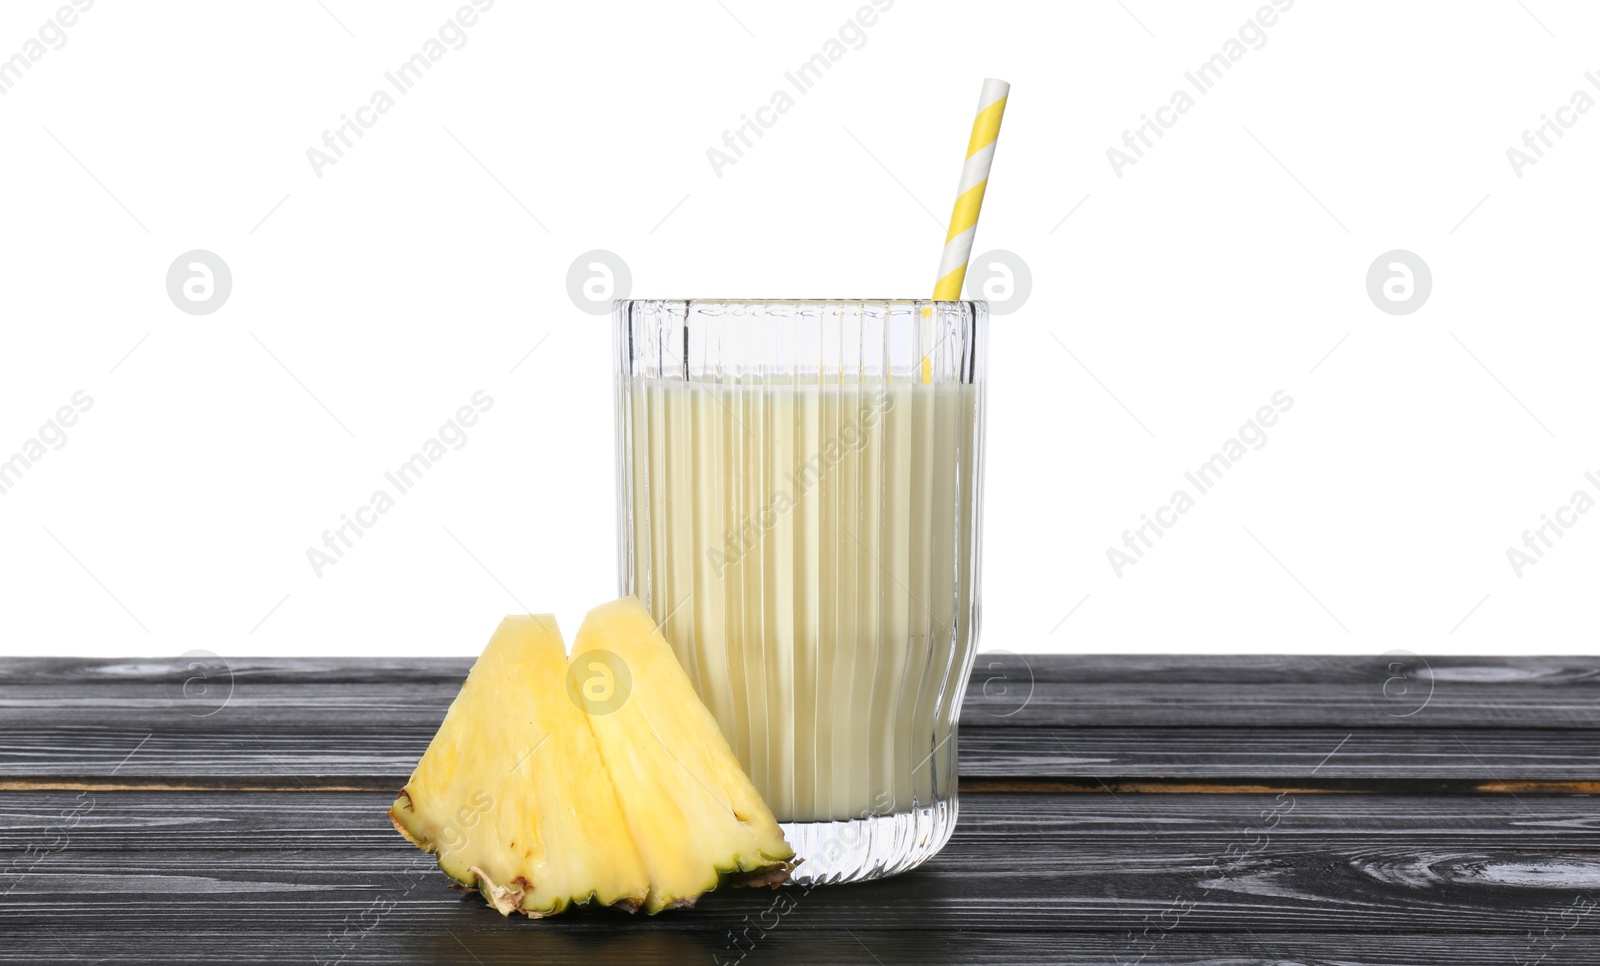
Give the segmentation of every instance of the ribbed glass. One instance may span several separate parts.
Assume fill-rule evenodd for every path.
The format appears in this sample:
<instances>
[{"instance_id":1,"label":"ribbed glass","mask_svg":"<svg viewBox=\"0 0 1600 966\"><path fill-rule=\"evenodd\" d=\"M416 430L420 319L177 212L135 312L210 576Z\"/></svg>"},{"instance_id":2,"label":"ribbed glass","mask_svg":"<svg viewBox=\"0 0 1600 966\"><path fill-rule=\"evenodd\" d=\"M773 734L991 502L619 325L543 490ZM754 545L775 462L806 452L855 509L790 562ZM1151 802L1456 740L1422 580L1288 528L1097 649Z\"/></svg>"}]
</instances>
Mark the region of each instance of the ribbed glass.
<instances>
[{"instance_id":1,"label":"ribbed glass","mask_svg":"<svg viewBox=\"0 0 1600 966\"><path fill-rule=\"evenodd\" d=\"M957 786L956 724L977 636L987 307L984 302L903 300L809 301L630 300L615 305L621 587L647 604L741 762L805 859L795 881L844 881L882 876L913 867L940 849L953 827Z\"/></svg>"}]
</instances>

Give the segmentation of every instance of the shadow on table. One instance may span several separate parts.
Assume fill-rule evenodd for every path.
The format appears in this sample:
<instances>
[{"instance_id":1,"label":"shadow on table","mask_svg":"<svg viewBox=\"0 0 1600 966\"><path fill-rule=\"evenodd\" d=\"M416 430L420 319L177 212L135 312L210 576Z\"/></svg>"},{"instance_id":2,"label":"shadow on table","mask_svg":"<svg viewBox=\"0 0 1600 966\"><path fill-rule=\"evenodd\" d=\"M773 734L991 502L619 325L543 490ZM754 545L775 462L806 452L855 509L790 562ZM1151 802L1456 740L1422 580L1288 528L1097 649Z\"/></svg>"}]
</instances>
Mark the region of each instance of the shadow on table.
<instances>
[{"instance_id":1,"label":"shadow on table","mask_svg":"<svg viewBox=\"0 0 1600 966\"><path fill-rule=\"evenodd\" d=\"M892 943L885 949L880 931L937 933L945 928L943 911L956 899L948 883L921 870L881 882L832 887L722 890L703 897L697 908L651 916L625 914L605 909L578 909L544 920L501 917L465 896L457 927L410 937L424 961L455 966L493 966L504 963L627 963L650 964L707 963L722 966L822 956L828 961L867 964L905 961ZM919 963L944 962L936 948L921 947L914 958Z\"/></svg>"}]
</instances>

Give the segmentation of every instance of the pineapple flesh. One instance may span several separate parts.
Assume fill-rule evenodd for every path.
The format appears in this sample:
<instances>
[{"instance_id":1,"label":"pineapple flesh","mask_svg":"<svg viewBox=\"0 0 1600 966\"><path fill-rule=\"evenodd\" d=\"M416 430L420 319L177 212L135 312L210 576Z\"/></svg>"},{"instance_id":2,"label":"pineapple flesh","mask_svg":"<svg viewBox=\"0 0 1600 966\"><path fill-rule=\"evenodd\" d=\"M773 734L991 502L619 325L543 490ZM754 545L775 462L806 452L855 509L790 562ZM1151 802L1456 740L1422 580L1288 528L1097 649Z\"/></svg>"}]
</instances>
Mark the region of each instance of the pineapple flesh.
<instances>
[{"instance_id":1,"label":"pineapple flesh","mask_svg":"<svg viewBox=\"0 0 1600 966\"><path fill-rule=\"evenodd\" d=\"M614 782L624 818L649 876L648 912L688 905L726 877L738 884L782 884L792 869L794 855L773 815L752 784L646 608L636 598L626 597L588 612L574 642L571 677L586 709L606 768Z\"/></svg>"},{"instance_id":2,"label":"pineapple flesh","mask_svg":"<svg viewBox=\"0 0 1600 966\"><path fill-rule=\"evenodd\" d=\"M648 899L650 880L623 817L614 786L599 762L596 742L583 710L570 699L566 685L568 666L565 646L552 615L507 616L477 661L437 733L389 814L402 835L424 850L437 853L440 868L463 886L476 889L503 915L518 910L535 917L554 914L575 903L592 902L635 910Z\"/></svg>"}]
</instances>

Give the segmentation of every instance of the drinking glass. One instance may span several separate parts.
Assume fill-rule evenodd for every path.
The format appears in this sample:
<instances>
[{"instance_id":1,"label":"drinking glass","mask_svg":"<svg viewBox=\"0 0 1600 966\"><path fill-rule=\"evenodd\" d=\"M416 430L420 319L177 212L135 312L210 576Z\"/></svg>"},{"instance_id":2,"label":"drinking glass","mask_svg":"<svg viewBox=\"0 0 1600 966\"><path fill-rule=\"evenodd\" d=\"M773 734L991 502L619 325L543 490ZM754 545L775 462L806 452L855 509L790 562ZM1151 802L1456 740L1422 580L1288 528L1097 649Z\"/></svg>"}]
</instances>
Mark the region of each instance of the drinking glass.
<instances>
[{"instance_id":1,"label":"drinking glass","mask_svg":"<svg viewBox=\"0 0 1600 966\"><path fill-rule=\"evenodd\" d=\"M802 860L790 881L802 884L870 880L914 868L947 842L957 816L957 720L974 655L979 619L979 547L988 305L982 301L878 300L618 300L615 306L620 584L647 605L726 738Z\"/></svg>"}]
</instances>

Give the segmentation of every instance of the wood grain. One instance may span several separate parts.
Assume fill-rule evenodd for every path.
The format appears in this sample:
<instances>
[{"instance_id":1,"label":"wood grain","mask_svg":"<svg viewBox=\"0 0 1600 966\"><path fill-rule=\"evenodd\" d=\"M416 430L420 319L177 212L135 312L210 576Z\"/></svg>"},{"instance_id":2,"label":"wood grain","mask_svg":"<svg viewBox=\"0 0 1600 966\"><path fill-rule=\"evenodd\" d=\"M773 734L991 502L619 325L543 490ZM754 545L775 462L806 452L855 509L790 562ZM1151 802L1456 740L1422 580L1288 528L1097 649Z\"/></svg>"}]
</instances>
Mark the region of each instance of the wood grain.
<instances>
[{"instance_id":1,"label":"wood grain","mask_svg":"<svg viewBox=\"0 0 1600 966\"><path fill-rule=\"evenodd\" d=\"M740 890L711 894L691 916L631 917L608 911L538 923L502 919L476 899L451 891L429 857L398 838L384 814L391 796L221 793L37 793L0 795L0 853L10 860L1 877L0 933L78 915L78 900L92 895L96 928L136 929L149 922L237 920L236 931L336 931L374 905L399 908L385 929L403 932L601 932L667 929L719 934L765 912L780 894L794 899L785 926L798 930L870 930L891 922L919 922L934 928L1001 933L1032 930L1139 932L1173 922L1185 931L1324 932L1351 930L1521 933L1590 899L1600 903L1600 816L1589 798L1523 800L1450 797L987 795L964 800L956 836L938 859L916 871L875 884L779 892ZM1567 929L1589 943L1600 930L1600 908Z\"/></svg>"},{"instance_id":2,"label":"wood grain","mask_svg":"<svg viewBox=\"0 0 1600 966\"><path fill-rule=\"evenodd\" d=\"M1434 729L1354 731L1322 729L1170 728L994 728L963 726L958 741L963 776L1122 779L1188 779L1226 782L1265 780L1277 784L1300 779L1519 781L1592 781L1600 779L1600 733L1572 730ZM368 721L333 721L309 708L260 714L232 707L211 718L191 719L180 714L97 723L8 723L0 749L0 777L159 778L178 784L274 781L280 785L354 782L367 788L403 784L437 727L435 718L382 730Z\"/></svg>"},{"instance_id":3,"label":"wood grain","mask_svg":"<svg viewBox=\"0 0 1600 966\"><path fill-rule=\"evenodd\" d=\"M969 725L1030 727L1044 725L1119 726L1128 724L1173 726L1428 727L1600 728L1600 657L1495 657L1159 655L1014 655L992 652L979 655L966 697L964 720ZM366 713L435 707L441 715L472 663L466 658L392 660L340 658L266 659L227 657L227 673L215 683L232 685L235 701L302 703L331 710L345 704ZM92 709L109 697L148 708L181 706L185 671L174 659L115 660L50 658L0 658L0 707L38 707L65 702Z\"/></svg>"},{"instance_id":4,"label":"wood grain","mask_svg":"<svg viewBox=\"0 0 1600 966\"><path fill-rule=\"evenodd\" d=\"M1600 658L1509 658L1421 657L1403 654L1364 656L1128 655L1074 655L1064 656L979 654L967 693L963 719L968 724L1027 727L1054 725L1096 726L1382 728L1388 729L1486 727L1592 729L1600 726Z\"/></svg>"},{"instance_id":5,"label":"wood grain","mask_svg":"<svg viewBox=\"0 0 1600 966\"><path fill-rule=\"evenodd\" d=\"M1426 668L1410 657L1398 686L1391 658L1005 656L983 655L972 678L961 734L961 769L967 776L1170 780L1411 779L1472 782L1600 780L1600 660L1431 658ZM378 787L406 777L451 701L470 662L454 659L375 663L343 659L235 660L197 696L184 696L184 670L167 661L0 660L0 777L167 778L178 784L239 784L257 780Z\"/></svg>"}]
</instances>

